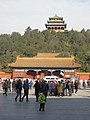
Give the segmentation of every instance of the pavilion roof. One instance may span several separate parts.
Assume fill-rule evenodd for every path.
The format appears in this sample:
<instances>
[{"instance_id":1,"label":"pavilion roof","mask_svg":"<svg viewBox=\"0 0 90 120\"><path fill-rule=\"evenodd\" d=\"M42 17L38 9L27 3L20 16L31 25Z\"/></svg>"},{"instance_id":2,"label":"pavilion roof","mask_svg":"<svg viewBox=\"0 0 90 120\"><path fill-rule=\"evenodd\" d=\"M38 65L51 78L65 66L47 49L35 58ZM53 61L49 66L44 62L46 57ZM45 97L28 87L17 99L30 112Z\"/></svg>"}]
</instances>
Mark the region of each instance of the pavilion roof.
<instances>
[{"instance_id":1,"label":"pavilion roof","mask_svg":"<svg viewBox=\"0 0 90 120\"><path fill-rule=\"evenodd\" d=\"M35 56L33 57L38 58L54 58L58 56L60 54L58 53L39 53Z\"/></svg>"},{"instance_id":2,"label":"pavilion roof","mask_svg":"<svg viewBox=\"0 0 90 120\"><path fill-rule=\"evenodd\" d=\"M49 18L64 18L62 17L61 17L56 14L55 15L55 16Z\"/></svg>"},{"instance_id":3,"label":"pavilion roof","mask_svg":"<svg viewBox=\"0 0 90 120\"><path fill-rule=\"evenodd\" d=\"M14 68L78 68L81 66L79 64L75 63L75 61L73 57L65 58L61 58L49 57L51 58L47 57L49 58L41 57L42 58L38 57L40 58L36 57L29 58L23 57L17 57L16 61L17 62L13 63L7 65Z\"/></svg>"}]
</instances>

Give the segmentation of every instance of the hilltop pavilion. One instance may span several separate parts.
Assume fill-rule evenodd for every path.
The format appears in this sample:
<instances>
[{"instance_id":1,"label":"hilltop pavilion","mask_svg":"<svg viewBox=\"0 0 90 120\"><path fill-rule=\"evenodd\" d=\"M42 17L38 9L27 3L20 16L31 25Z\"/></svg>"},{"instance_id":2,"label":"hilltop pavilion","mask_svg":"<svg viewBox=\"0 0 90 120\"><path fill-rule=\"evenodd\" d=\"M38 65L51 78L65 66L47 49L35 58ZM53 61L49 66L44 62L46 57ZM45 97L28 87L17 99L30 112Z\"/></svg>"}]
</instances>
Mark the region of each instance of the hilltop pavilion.
<instances>
[{"instance_id":1,"label":"hilltop pavilion","mask_svg":"<svg viewBox=\"0 0 90 120\"><path fill-rule=\"evenodd\" d=\"M56 15L52 17L49 17L49 19L45 25L47 30L53 31L52 30L57 32L60 31L61 32L65 32L66 28L67 25L66 25L64 20L62 19L64 18Z\"/></svg>"}]
</instances>

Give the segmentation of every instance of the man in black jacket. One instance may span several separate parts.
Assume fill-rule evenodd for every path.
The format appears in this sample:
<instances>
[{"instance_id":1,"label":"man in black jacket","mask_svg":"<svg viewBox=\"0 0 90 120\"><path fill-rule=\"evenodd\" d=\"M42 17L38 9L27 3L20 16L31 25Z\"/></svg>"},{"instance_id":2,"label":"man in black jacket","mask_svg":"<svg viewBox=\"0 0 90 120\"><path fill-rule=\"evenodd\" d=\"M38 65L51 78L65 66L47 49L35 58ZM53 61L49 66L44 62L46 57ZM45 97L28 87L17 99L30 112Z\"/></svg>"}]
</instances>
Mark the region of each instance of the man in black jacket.
<instances>
[{"instance_id":1,"label":"man in black jacket","mask_svg":"<svg viewBox=\"0 0 90 120\"><path fill-rule=\"evenodd\" d=\"M15 98L15 100L16 102L19 95L19 102L23 101L21 100L21 96L22 86L22 81L19 79L17 82L15 88L16 86L16 92L17 94Z\"/></svg>"},{"instance_id":2,"label":"man in black jacket","mask_svg":"<svg viewBox=\"0 0 90 120\"><path fill-rule=\"evenodd\" d=\"M40 85L38 81L38 79L34 85L35 89L36 102L38 102L38 99L40 91Z\"/></svg>"}]
</instances>

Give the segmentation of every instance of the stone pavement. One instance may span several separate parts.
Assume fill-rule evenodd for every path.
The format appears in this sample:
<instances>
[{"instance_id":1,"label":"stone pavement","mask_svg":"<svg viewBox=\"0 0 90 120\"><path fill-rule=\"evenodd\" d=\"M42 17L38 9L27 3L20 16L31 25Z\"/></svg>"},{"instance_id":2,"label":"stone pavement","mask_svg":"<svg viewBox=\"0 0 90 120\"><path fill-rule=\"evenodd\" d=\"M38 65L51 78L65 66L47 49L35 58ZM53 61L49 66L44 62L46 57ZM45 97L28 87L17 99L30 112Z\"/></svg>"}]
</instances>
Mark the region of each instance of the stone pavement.
<instances>
[{"instance_id":1,"label":"stone pavement","mask_svg":"<svg viewBox=\"0 0 90 120\"><path fill-rule=\"evenodd\" d=\"M90 89L85 89L87 90L79 90L78 95L74 95L70 97L69 96L65 97L48 97L47 100L44 113L42 110L41 112L37 109L39 109L39 104L35 102L35 96L33 94L34 91L30 91L29 102L26 102L25 100L22 102L16 102L14 101L15 93L8 93L8 96L3 96L1 92L0 95L0 120L90 120Z\"/></svg>"}]
</instances>

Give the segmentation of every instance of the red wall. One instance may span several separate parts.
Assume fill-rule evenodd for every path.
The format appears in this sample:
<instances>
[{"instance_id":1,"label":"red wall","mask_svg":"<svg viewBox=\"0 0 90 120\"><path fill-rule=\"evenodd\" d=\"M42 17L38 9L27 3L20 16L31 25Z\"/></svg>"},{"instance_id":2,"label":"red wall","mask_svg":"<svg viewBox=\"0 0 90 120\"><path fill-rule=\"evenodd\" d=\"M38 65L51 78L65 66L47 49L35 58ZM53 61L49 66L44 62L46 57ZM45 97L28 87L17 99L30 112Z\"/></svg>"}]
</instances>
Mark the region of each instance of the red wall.
<instances>
[{"instance_id":1,"label":"red wall","mask_svg":"<svg viewBox=\"0 0 90 120\"><path fill-rule=\"evenodd\" d=\"M13 71L12 77L15 78L21 77L25 78L26 76L26 72L22 71Z\"/></svg>"},{"instance_id":2,"label":"red wall","mask_svg":"<svg viewBox=\"0 0 90 120\"><path fill-rule=\"evenodd\" d=\"M12 78L22 77L25 78L36 78L38 76L36 74L32 72L32 75L31 73L29 74L28 74L24 71L13 71ZM90 79L90 74L89 73L87 74L81 74L79 73L75 72L71 75L69 76L74 76L79 77L80 80L86 80ZM45 74L41 72L40 71L39 77L42 78L46 75ZM10 73L8 76L7 74L7 77L11 77ZM5 73L5 76L1 76L4 78L6 75ZM63 74L68 75L66 73Z\"/></svg>"},{"instance_id":3,"label":"red wall","mask_svg":"<svg viewBox=\"0 0 90 120\"><path fill-rule=\"evenodd\" d=\"M0 73L0 78L4 78L11 79L12 74L1 72Z\"/></svg>"},{"instance_id":4,"label":"red wall","mask_svg":"<svg viewBox=\"0 0 90 120\"><path fill-rule=\"evenodd\" d=\"M88 80L89 79L89 75L79 75L79 79L82 80Z\"/></svg>"}]
</instances>

